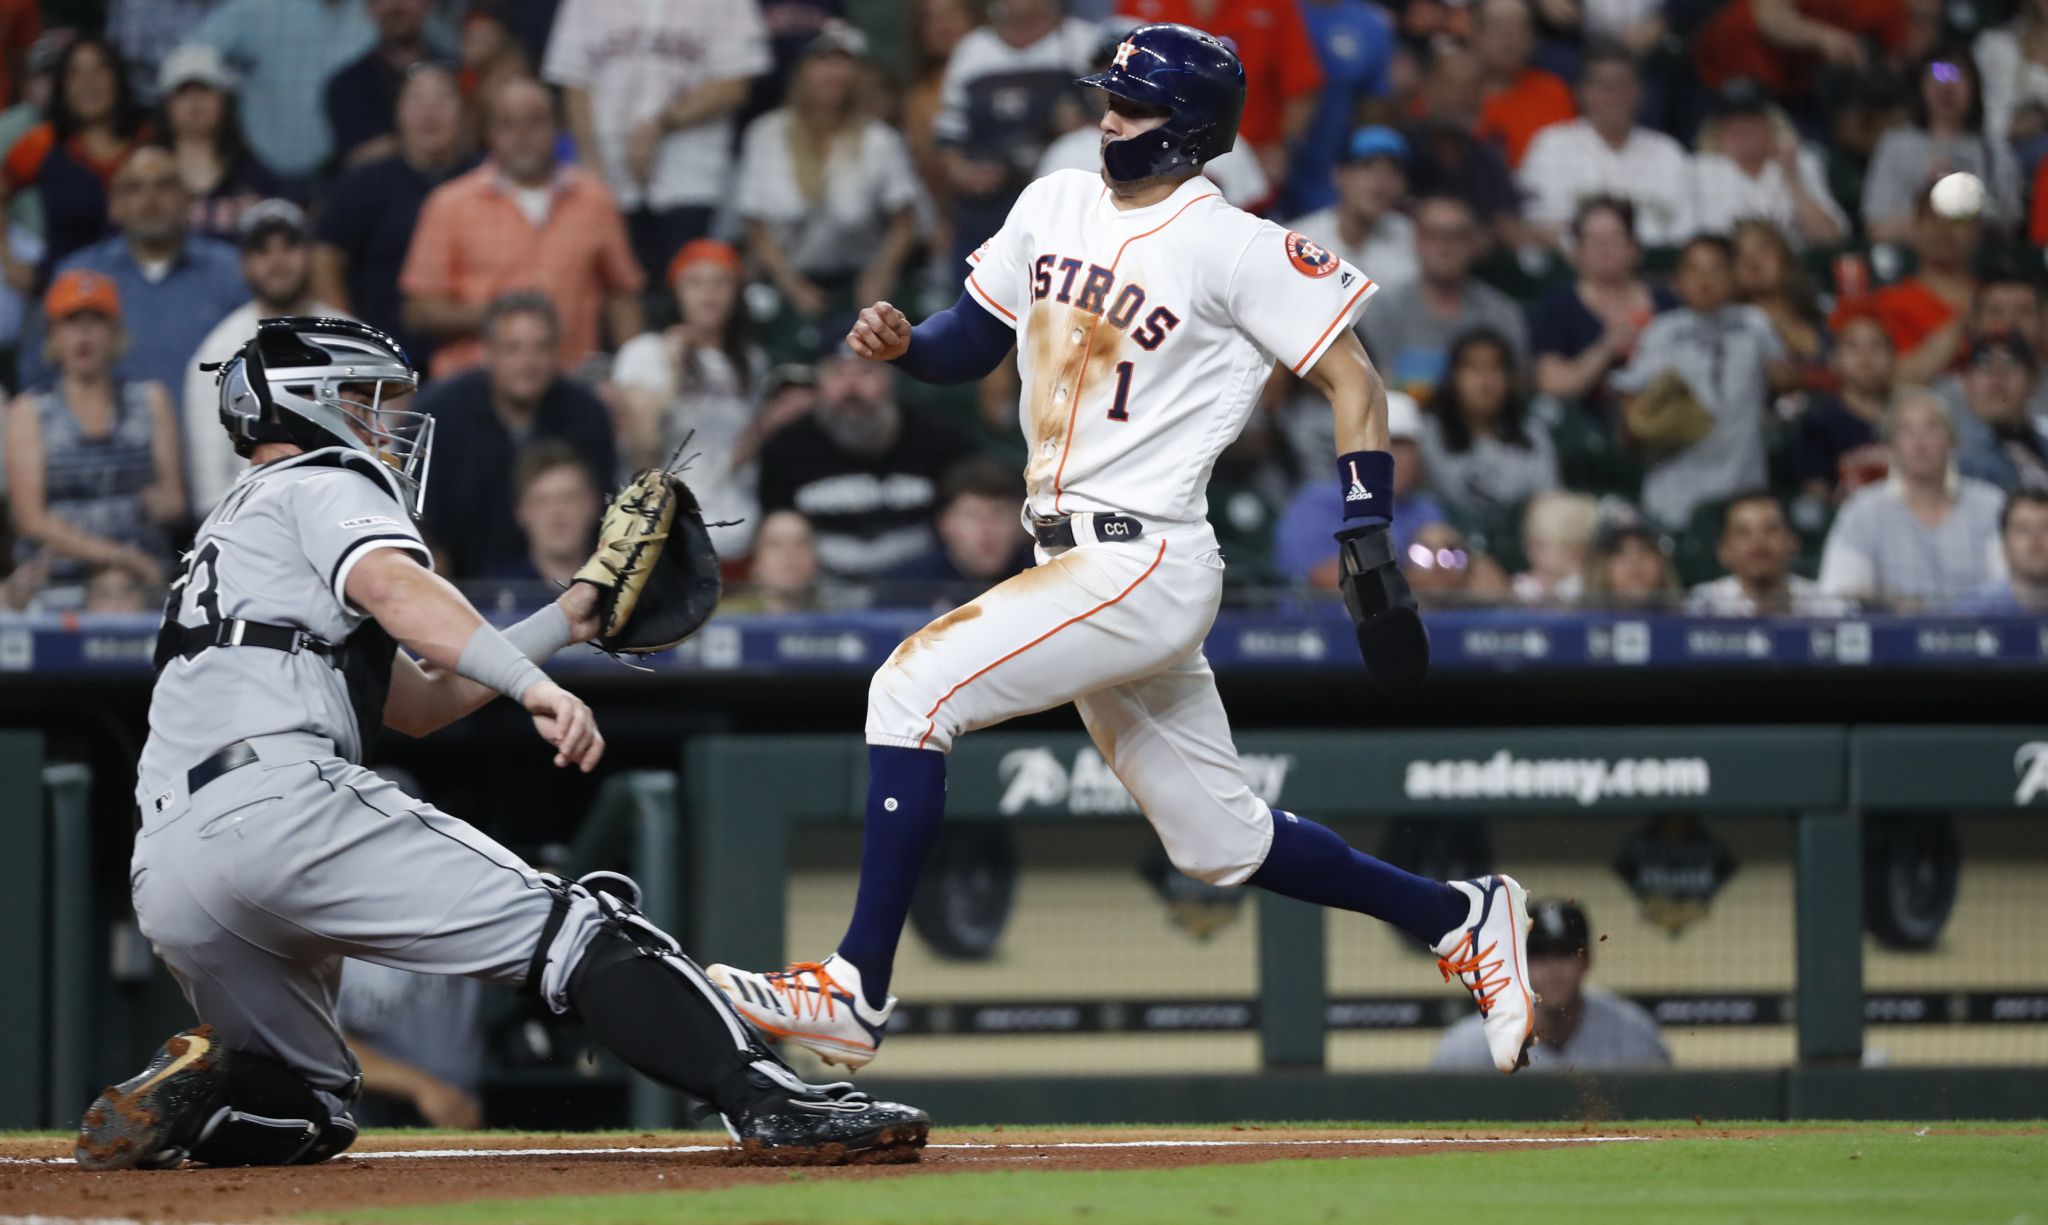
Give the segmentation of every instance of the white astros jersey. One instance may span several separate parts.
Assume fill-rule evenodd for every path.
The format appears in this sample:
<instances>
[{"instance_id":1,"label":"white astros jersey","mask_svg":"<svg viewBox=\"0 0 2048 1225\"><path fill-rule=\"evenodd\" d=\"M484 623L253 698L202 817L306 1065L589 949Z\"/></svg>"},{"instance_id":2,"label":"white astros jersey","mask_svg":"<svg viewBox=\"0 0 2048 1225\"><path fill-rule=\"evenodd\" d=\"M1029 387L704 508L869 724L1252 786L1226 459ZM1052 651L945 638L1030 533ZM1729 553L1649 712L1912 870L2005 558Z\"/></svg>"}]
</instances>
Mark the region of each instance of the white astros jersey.
<instances>
[{"instance_id":1,"label":"white astros jersey","mask_svg":"<svg viewBox=\"0 0 2048 1225\"><path fill-rule=\"evenodd\" d=\"M1362 272L1305 238L1228 205L1210 180L1193 176L1161 203L1126 211L1117 209L1099 175L1066 169L1032 183L1019 198L1001 230L969 258L968 287L980 303L1018 332L1021 425L1030 450L1025 476L1032 516L1119 511L1164 522L1191 522L1205 517L1207 480L1217 456L1241 432L1276 362L1298 375L1306 372L1356 319L1377 286Z\"/></svg>"},{"instance_id":2,"label":"white astros jersey","mask_svg":"<svg viewBox=\"0 0 2048 1225\"><path fill-rule=\"evenodd\" d=\"M238 739L289 732L307 732L332 742L336 757L355 762L375 726L359 729L355 701L374 701L381 725L381 693L394 646L343 594L352 567L376 548L400 548L431 566L431 555L373 459L343 448L328 448L244 471L199 528L183 575L173 587L166 621L191 628L232 619L297 628L337 647L362 632L365 673L338 667L319 654L250 647L210 648L168 662L157 677L149 712L150 732L141 757L136 798L148 820L165 787L207 756ZM374 678L375 700L361 693L366 678Z\"/></svg>"}]
</instances>

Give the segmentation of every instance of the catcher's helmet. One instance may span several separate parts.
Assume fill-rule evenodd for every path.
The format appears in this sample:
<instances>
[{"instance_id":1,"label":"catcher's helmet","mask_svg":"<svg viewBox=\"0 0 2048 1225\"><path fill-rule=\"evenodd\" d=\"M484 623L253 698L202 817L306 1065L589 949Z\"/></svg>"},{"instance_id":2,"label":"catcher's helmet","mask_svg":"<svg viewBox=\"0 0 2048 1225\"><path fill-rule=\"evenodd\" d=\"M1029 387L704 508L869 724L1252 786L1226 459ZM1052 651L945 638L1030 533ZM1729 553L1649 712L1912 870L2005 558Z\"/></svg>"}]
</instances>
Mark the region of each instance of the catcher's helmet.
<instances>
[{"instance_id":1,"label":"catcher's helmet","mask_svg":"<svg viewBox=\"0 0 2048 1225\"><path fill-rule=\"evenodd\" d=\"M412 395L420 379L395 339L351 319L285 317L261 321L258 332L234 357L218 366L219 415L239 454L247 458L261 442L290 442L308 451L334 447L353 449L390 465L409 513L419 515L427 479L434 422L428 414L386 407L384 403Z\"/></svg>"},{"instance_id":2,"label":"catcher's helmet","mask_svg":"<svg viewBox=\"0 0 2048 1225\"><path fill-rule=\"evenodd\" d=\"M1109 142L1103 148L1104 169L1112 180L1126 182L1170 173L1183 167L1194 168L1232 149L1245 103L1245 72L1236 52L1223 40L1183 24L1159 23L1136 27L1118 44L1108 69L1080 79L1081 85L1101 88L1112 95L1170 112L1165 124L1138 136Z\"/></svg>"}]
</instances>

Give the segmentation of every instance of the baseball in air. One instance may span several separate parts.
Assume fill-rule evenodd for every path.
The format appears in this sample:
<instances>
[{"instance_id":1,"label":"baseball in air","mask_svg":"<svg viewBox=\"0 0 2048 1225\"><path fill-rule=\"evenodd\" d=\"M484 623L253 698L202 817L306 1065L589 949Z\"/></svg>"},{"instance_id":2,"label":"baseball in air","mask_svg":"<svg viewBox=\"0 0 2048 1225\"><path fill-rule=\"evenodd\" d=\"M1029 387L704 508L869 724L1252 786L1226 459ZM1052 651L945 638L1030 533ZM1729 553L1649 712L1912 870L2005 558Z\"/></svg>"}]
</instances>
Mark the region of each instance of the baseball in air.
<instances>
[{"instance_id":1,"label":"baseball in air","mask_svg":"<svg viewBox=\"0 0 2048 1225\"><path fill-rule=\"evenodd\" d=\"M1931 190L1930 202L1934 211L1942 217L1954 220L1970 219L1979 215L1983 207L1985 191L1982 181L1976 175L1966 172L1957 172L1946 175L1936 182Z\"/></svg>"}]
</instances>

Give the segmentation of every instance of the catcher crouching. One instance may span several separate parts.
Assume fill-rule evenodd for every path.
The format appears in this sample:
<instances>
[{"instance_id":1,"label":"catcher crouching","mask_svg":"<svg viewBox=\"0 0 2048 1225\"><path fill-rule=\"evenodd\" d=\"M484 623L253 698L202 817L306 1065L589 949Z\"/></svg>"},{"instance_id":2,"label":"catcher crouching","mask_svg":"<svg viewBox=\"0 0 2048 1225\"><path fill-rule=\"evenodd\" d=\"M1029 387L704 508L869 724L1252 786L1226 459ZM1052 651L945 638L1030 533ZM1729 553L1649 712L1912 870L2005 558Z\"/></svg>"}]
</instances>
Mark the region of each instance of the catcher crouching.
<instances>
[{"instance_id":1,"label":"catcher crouching","mask_svg":"<svg viewBox=\"0 0 2048 1225\"><path fill-rule=\"evenodd\" d=\"M673 472L644 472L607 507L599 551L558 600L501 633L439 576L414 524L431 461L432 419L406 407L418 377L391 338L351 320L273 319L219 373L219 420L250 465L206 519L168 599L155 657L157 674L135 792L141 820L130 869L134 908L143 931L178 980L200 1024L171 1038L136 1076L103 1092L84 1115L75 1155L93 1170L319 1163L348 1148L357 1134L350 1112L362 1079L333 1015L342 958L497 982L539 995L557 1014L577 1013L601 1042L644 1076L709 1103L748 1153L773 1161L914 1160L928 1133L925 1113L835 1084L808 1084L761 1044L676 941L641 914L632 882L610 872L573 882L535 869L475 828L407 795L363 765L383 727L423 736L503 695L523 705L560 767L594 768L605 746L590 710L537 666L570 643L593 640L609 651L653 651L678 643L706 619L718 596L717 566L694 499Z\"/></svg>"}]
</instances>

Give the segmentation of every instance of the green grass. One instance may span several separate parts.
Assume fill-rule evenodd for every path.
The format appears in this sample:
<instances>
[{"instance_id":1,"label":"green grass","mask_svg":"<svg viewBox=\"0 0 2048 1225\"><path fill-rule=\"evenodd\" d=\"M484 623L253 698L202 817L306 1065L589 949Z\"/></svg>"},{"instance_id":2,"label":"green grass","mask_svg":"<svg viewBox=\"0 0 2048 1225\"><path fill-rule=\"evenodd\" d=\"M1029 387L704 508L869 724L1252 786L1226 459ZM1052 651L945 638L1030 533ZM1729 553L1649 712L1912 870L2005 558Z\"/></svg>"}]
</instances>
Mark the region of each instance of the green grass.
<instances>
[{"instance_id":1,"label":"green grass","mask_svg":"<svg viewBox=\"0 0 2048 1225\"><path fill-rule=\"evenodd\" d=\"M1916 1135L1912 1129L1804 1130L1751 1140L1692 1139L1537 1150L1426 1153L1123 1172L1010 1170L870 1179L837 1179L793 1172L784 1183L711 1191L533 1199L358 1212L322 1219L355 1222L426 1222L435 1225L670 1225L1041 1225L1138 1225L1238 1222L1261 1225L1301 1223L1499 1221L1522 1225L1564 1225L1818 1222L1966 1225L2048 1225L2048 1137L1969 1125L1973 1135Z\"/></svg>"}]
</instances>

